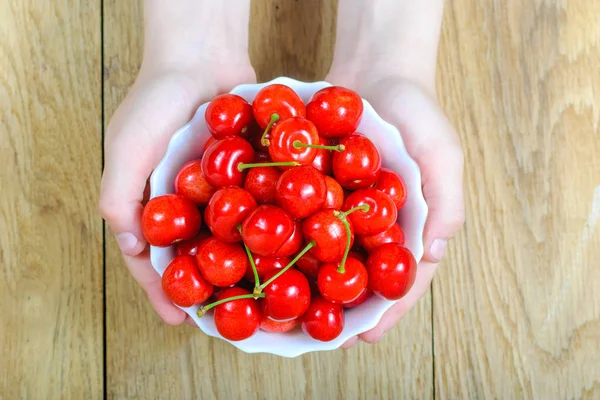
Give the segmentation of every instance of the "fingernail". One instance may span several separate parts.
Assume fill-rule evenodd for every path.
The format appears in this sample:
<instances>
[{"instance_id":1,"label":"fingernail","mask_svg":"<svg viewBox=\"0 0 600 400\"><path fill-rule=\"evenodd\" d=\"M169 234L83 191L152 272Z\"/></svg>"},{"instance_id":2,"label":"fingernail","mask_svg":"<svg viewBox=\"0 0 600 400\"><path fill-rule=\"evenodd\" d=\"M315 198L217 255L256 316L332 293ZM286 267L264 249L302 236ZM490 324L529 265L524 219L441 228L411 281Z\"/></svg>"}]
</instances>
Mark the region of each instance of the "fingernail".
<instances>
[{"instance_id":1,"label":"fingernail","mask_svg":"<svg viewBox=\"0 0 600 400\"><path fill-rule=\"evenodd\" d=\"M116 235L116 239L119 246L122 252L126 254L134 250L138 242L137 238L132 233L127 232Z\"/></svg>"},{"instance_id":2,"label":"fingernail","mask_svg":"<svg viewBox=\"0 0 600 400\"><path fill-rule=\"evenodd\" d=\"M447 240L443 239L435 239L432 244L430 248L430 252L432 256L436 261L440 261L442 259L446 249L447 245Z\"/></svg>"}]
</instances>

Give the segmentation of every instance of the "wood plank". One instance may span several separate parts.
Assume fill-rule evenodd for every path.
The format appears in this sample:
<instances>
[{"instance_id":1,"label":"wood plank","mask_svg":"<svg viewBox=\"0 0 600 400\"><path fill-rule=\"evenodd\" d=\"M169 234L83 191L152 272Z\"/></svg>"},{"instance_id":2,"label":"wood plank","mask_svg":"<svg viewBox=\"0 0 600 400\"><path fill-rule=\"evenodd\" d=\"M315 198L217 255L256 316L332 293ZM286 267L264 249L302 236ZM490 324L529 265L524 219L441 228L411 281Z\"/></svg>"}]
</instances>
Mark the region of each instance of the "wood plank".
<instances>
[{"instance_id":1,"label":"wood plank","mask_svg":"<svg viewBox=\"0 0 600 400\"><path fill-rule=\"evenodd\" d=\"M87 399L101 398L103 393L102 284L102 224L96 207L101 168L101 81L100 2L59 0L50 2L11 0L0 2L0 161L0 305L0 398Z\"/></svg>"},{"instance_id":2,"label":"wood plank","mask_svg":"<svg viewBox=\"0 0 600 400\"><path fill-rule=\"evenodd\" d=\"M515 2L465 0L448 2L440 57L439 88L443 104L460 132L467 159L466 191L467 201L467 227L461 236L451 245L449 257L434 281L435 385L438 398L528 398L555 399L600 397L600 343L600 293L598 289L600 249L600 137L599 125L600 107L600 31L598 27L599 3L582 0Z\"/></svg>"},{"instance_id":3,"label":"wood plank","mask_svg":"<svg viewBox=\"0 0 600 400\"><path fill-rule=\"evenodd\" d=\"M266 355L248 355L219 340L208 338L196 329L186 326L174 328L166 326L159 320L123 264L116 244L111 237L107 237L107 387L109 398L272 398L300 399L309 398L431 398L433 394L433 368L430 295L426 296L410 314L376 346L362 344L350 350L306 355L292 360ZM251 57L261 82L282 74L307 80L323 79L332 57L336 3L312 1L294 2L253 1L251 23ZM107 0L105 4L105 113L110 116L123 98L134 79L141 61L142 37L141 2L123 2Z\"/></svg>"}]
</instances>

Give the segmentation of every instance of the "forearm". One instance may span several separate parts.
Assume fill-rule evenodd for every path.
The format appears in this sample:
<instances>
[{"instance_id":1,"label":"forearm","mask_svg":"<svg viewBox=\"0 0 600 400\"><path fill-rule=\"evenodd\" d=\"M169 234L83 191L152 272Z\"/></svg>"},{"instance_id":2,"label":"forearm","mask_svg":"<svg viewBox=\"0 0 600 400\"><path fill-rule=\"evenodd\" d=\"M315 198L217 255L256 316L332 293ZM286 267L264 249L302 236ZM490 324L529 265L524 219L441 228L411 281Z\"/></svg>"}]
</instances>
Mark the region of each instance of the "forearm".
<instances>
[{"instance_id":1,"label":"forearm","mask_svg":"<svg viewBox=\"0 0 600 400\"><path fill-rule=\"evenodd\" d=\"M346 74L350 71L355 74L374 72L381 74L392 73L405 78L418 81L421 85L434 86L437 53L443 10L444 0L379 0L371 2L360 0L344 0L339 3L337 23L337 33L335 50L331 73L336 74Z\"/></svg>"}]
</instances>

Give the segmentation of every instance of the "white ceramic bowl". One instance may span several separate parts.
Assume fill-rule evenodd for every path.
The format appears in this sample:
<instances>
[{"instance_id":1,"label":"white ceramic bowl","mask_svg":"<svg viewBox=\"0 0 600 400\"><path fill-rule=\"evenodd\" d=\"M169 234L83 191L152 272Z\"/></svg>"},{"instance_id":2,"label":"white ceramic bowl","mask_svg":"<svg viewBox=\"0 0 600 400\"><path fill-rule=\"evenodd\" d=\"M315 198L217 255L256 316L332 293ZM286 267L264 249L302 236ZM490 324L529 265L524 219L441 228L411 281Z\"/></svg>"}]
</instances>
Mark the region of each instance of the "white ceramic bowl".
<instances>
[{"instance_id":1,"label":"white ceramic bowl","mask_svg":"<svg viewBox=\"0 0 600 400\"><path fill-rule=\"evenodd\" d=\"M294 357L308 352L330 350L337 348L351 337L375 327L382 316L395 302L373 296L360 306L345 311L345 326L340 336L331 342L318 341L303 333L300 328L284 334L276 334L259 331L252 337L242 341L232 342L220 336L216 328L211 313L199 318L196 316L197 307L184 308L204 333L227 341L246 353L268 353L286 357ZM381 119L370 104L363 99L364 111L358 131L371 139L381 153L383 165L399 173L406 182L408 198L405 206L399 213L398 220L405 233L406 244L419 262L423 254L422 240L427 211L427 207L422 194L420 170L412 158L408 155L399 131L393 126ZM208 103L199 107L191 121L173 135L165 155L152 174L150 181L152 197L174 192L173 181L180 168L187 162L201 157L203 145L210 135L206 125L204 115ZM230 92L241 96L251 103L258 91L265 86L274 83L284 84L295 90L306 104L316 91L331 85L325 82L306 83L282 77L262 84L247 84L238 86ZM151 246L151 261L154 268L161 276L174 255L174 247L161 248Z\"/></svg>"}]
</instances>

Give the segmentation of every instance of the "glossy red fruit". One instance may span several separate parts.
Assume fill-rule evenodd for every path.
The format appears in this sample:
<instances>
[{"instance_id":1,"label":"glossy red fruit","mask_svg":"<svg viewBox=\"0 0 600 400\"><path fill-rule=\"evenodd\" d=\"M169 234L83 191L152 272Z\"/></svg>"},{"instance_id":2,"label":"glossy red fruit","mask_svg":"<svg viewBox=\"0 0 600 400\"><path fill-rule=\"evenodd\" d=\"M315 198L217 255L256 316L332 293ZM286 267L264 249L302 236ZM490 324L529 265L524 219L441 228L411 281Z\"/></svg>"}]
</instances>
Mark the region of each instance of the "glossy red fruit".
<instances>
[{"instance_id":1,"label":"glossy red fruit","mask_svg":"<svg viewBox=\"0 0 600 400\"><path fill-rule=\"evenodd\" d=\"M245 250L238 244L227 243L220 241L214 237L206 239L199 247L196 257L199 268L205 278L211 283L216 286L223 287L228 287L237 283L243 278L248 267L249 262Z\"/></svg>"},{"instance_id":2,"label":"glossy red fruit","mask_svg":"<svg viewBox=\"0 0 600 400\"><path fill-rule=\"evenodd\" d=\"M325 181L327 189L326 199L322 207L324 208L341 209L344 201L344 192L341 186L336 180L329 176L325 176Z\"/></svg>"},{"instance_id":3,"label":"glossy red fruit","mask_svg":"<svg viewBox=\"0 0 600 400\"><path fill-rule=\"evenodd\" d=\"M234 94L222 94L213 98L207 107L205 113L205 119L209 130L216 139L222 139L229 136L237 136L244 135L253 119L252 111L252 107L246 100L239 96Z\"/></svg>"},{"instance_id":4,"label":"glossy red fruit","mask_svg":"<svg viewBox=\"0 0 600 400\"><path fill-rule=\"evenodd\" d=\"M332 175L332 165L333 153L331 150L323 149L316 149L316 153L315 157L312 162L311 165L320 172L325 175ZM330 146L334 144L329 140L323 137L319 137L319 144L325 146Z\"/></svg>"},{"instance_id":5,"label":"glossy red fruit","mask_svg":"<svg viewBox=\"0 0 600 400\"><path fill-rule=\"evenodd\" d=\"M324 176L311 166L299 166L285 171L280 177L276 186L276 195L277 203L293 217L301 219L307 217L322 207L326 199L327 191L327 184Z\"/></svg>"},{"instance_id":6,"label":"glossy red fruit","mask_svg":"<svg viewBox=\"0 0 600 400\"><path fill-rule=\"evenodd\" d=\"M355 131L360 123L363 111L363 105L362 100L358 94L352 90L337 86L332 86L320 90L314 94L307 106L307 117L314 123L321 134L326 137L336 138L343 137Z\"/></svg>"},{"instance_id":7,"label":"glossy red fruit","mask_svg":"<svg viewBox=\"0 0 600 400\"><path fill-rule=\"evenodd\" d=\"M268 154L268 146L263 145L261 140L265 129L261 128L255 121L250 125L248 132L248 140L256 151L257 152ZM267 138L270 136L267 134Z\"/></svg>"},{"instance_id":8,"label":"glossy red fruit","mask_svg":"<svg viewBox=\"0 0 600 400\"><path fill-rule=\"evenodd\" d=\"M362 304L372 296L373 292L367 287L359 296L358 298L351 302L343 304L344 308L353 308L358 306Z\"/></svg>"},{"instance_id":9,"label":"glossy red fruit","mask_svg":"<svg viewBox=\"0 0 600 400\"><path fill-rule=\"evenodd\" d=\"M313 298L308 309L301 319L302 330L313 338L325 342L330 341L338 337L343 330L344 324L344 310L342 305L329 302L320 296Z\"/></svg>"},{"instance_id":10,"label":"glossy red fruit","mask_svg":"<svg viewBox=\"0 0 600 400\"><path fill-rule=\"evenodd\" d=\"M385 231L375 235L367 236L359 235L357 239L358 243L369 253L370 253L376 248L386 243L396 243L404 245L405 239L404 233L397 223L391 226L390 228Z\"/></svg>"},{"instance_id":11,"label":"glossy red fruit","mask_svg":"<svg viewBox=\"0 0 600 400\"><path fill-rule=\"evenodd\" d=\"M337 181L345 188L352 190L369 187L374 184L381 169L381 158L379 152L373 143L367 138L360 134L351 134L340 141L340 144L345 145L345 150L341 152L334 152L333 156L332 165L333 174Z\"/></svg>"},{"instance_id":12,"label":"glossy red fruit","mask_svg":"<svg viewBox=\"0 0 600 400\"><path fill-rule=\"evenodd\" d=\"M270 132L270 137L269 154L272 161L276 162L295 161L303 165L311 165L317 153L317 149L308 147L300 147L300 144L309 145L319 145L319 136L316 128L313 123L302 117L292 117L276 124Z\"/></svg>"},{"instance_id":13,"label":"glossy red fruit","mask_svg":"<svg viewBox=\"0 0 600 400\"><path fill-rule=\"evenodd\" d=\"M268 166L270 167L257 167L249 169L244 182L244 189L248 191L256 200L257 203L262 204L274 204L276 201L276 186L281 174L280 168Z\"/></svg>"},{"instance_id":14,"label":"glossy red fruit","mask_svg":"<svg viewBox=\"0 0 600 400\"><path fill-rule=\"evenodd\" d=\"M393 171L385 168L382 168L378 177L375 183L374 188L383 192L390 196L394 202L398 211L406 204L407 196L406 185L402 177L397 174Z\"/></svg>"},{"instance_id":15,"label":"glossy red fruit","mask_svg":"<svg viewBox=\"0 0 600 400\"><path fill-rule=\"evenodd\" d=\"M397 215L397 210L394 203L388 195L373 188L358 190L349 195L346 199L343 206L343 210L347 211L351 209L365 204L369 206L369 211L358 210L346 216L352 223L357 235L375 235L385 231L390 228L396 223Z\"/></svg>"},{"instance_id":16,"label":"glossy red fruit","mask_svg":"<svg viewBox=\"0 0 600 400\"><path fill-rule=\"evenodd\" d=\"M216 141L210 146L205 153L202 159L202 171L209 185L216 188L227 186L242 186L246 171L238 169L239 163L254 163L255 153L253 148L247 141L240 137L235 136Z\"/></svg>"},{"instance_id":17,"label":"glossy red fruit","mask_svg":"<svg viewBox=\"0 0 600 400\"><path fill-rule=\"evenodd\" d=\"M310 251L307 252L301 257L296 261L295 267L307 276L311 277L316 279L317 277L318 271L321 265L321 261L319 261Z\"/></svg>"},{"instance_id":18,"label":"glossy red fruit","mask_svg":"<svg viewBox=\"0 0 600 400\"><path fill-rule=\"evenodd\" d=\"M291 260L290 258L286 257L268 257L252 254L261 284L264 280L264 277L269 273L280 270L287 266ZM244 276L249 282L255 283L254 274L252 267L249 263L246 271Z\"/></svg>"},{"instance_id":19,"label":"glossy red fruit","mask_svg":"<svg viewBox=\"0 0 600 400\"><path fill-rule=\"evenodd\" d=\"M197 234L202 224L202 219L200 213L193 202L182 196L175 194L168 194L151 198L143 209L142 218L142 231L148 243L154 246L161 247L166 247L177 242L191 239Z\"/></svg>"},{"instance_id":20,"label":"glossy red fruit","mask_svg":"<svg viewBox=\"0 0 600 400\"><path fill-rule=\"evenodd\" d=\"M295 226L293 232L283 245L275 252L274 257L288 257L294 254L299 250L303 243L302 228L300 221L295 221Z\"/></svg>"},{"instance_id":21,"label":"glossy red fruit","mask_svg":"<svg viewBox=\"0 0 600 400\"><path fill-rule=\"evenodd\" d=\"M368 255L361 249L356 249L356 246L353 246L353 249L350 251L348 256L356 259L362 263L365 264L368 257Z\"/></svg>"},{"instance_id":22,"label":"glossy red fruit","mask_svg":"<svg viewBox=\"0 0 600 400\"><path fill-rule=\"evenodd\" d=\"M215 191L213 187L209 185L202 173L201 166L201 159L193 160L183 165L175 179L175 192L187 198L199 206L207 204L211 197Z\"/></svg>"},{"instance_id":23,"label":"glossy red fruit","mask_svg":"<svg viewBox=\"0 0 600 400\"><path fill-rule=\"evenodd\" d=\"M264 130L270 122L271 116L275 113L279 115L279 122L283 121L289 118L298 116L305 117L306 113L306 109L302 100L290 87L279 84L272 84L265 87L258 92L252 104L252 108L256 121L260 127Z\"/></svg>"},{"instance_id":24,"label":"glossy red fruit","mask_svg":"<svg viewBox=\"0 0 600 400\"><path fill-rule=\"evenodd\" d=\"M254 299L248 298L229 301L215 307L214 318L215 325L220 335L229 340L237 341L249 338L258 331L262 318L262 314L258 302ZM224 290L217 299L221 300L236 296L249 294L249 291L235 287Z\"/></svg>"},{"instance_id":25,"label":"glossy red fruit","mask_svg":"<svg viewBox=\"0 0 600 400\"><path fill-rule=\"evenodd\" d=\"M205 143L203 149L203 155L206 151L216 140L213 136L210 136Z\"/></svg>"},{"instance_id":26,"label":"glossy red fruit","mask_svg":"<svg viewBox=\"0 0 600 400\"><path fill-rule=\"evenodd\" d=\"M241 234L245 244L254 253L265 256L271 256L275 254L289 238L293 234L295 227L295 223L289 214L279 207L272 205L262 205L253 210L242 223L242 230Z\"/></svg>"},{"instance_id":27,"label":"glossy red fruit","mask_svg":"<svg viewBox=\"0 0 600 400\"><path fill-rule=\"evenodd\" d=\"M255 163L263 163L270 162L271 160L269 154L264 152L256 152L255 155Z\"/></svg>"},{"instance_id":28,"label":"glossy red fruit","mask_svg":"<svg viewBox=\"0 0 600 400\"><path fill-rule=\"evenodd\" d=\"M376 249L372 252L367 260L366 266L369 279L368 287L376 294L389 300L396 300L401 298L408 292L415 282L417 270L417 264L415 259L411 252L405 247L397 243L386 243Z\"/></svg>"},{"instance_id":29,"label":"glossy red fruit","mask_svg":"<svg viewBox=\"0 0 600 400\"><path fill-rule=\"evenodd\" d=\"M310 251L316 258L323 262L336 262L341 260L346 249L347 241L347 231L341 219L334 215L335 210L331 209L321 209L303 221L303 232L306 242L314 241L315 245ZM348 220L351 234L351 245L353 244L354 238L354 231L352 222Z\"/></svg>"},{"instance_id":30,"label":"glossy red fruit","mask_svg":"<svg viewBox=\"0 0 600 400\"><path fill-rule=\"evenodd\" d=\"M264 300L265 314L272 319L281 321L301 317L307 309L310 303L311 296L309 284L307 278L300 272L294 269L289 269L263 289L265 296ZM276 270L265 276L265 282L277 273Z\"/></svg>"},{"instance_id":31,"label":"glossy red fruit","mask_svg":"<svg viewBox=\"0 0 600 400\"><path fill-rule=\"evenodd\" d=\"M343 273L338 271L339 263L329 263L323 264L319 270L317 280L320 293L327 300L333 303L345 304L356 300L366 288L368 279L367 272L363 264L355 258L348 257L345 264Z\"/></svg>"},{"instance_id":32,"label":"glossy red fruit","mask_svg":"<svg viewBox=\"0 0 600 400\"><path fill-rule=\"evenodd\" d=\"M263 315L261 323L260 329L272 333L283 333L288 332L295 328L299 324L300 320L299 318L292 319L287 321L277 321L270 318L266 315L265 308L265 303L263 300L261 303L261 308Z\"/></svg>"},{"instance_id":33,"label":"glossy red fruit","mask_svg":"<svg viewBox=\"0 0 600 400\"><path fill-rule=\"evenodd\" d=\"M194 257L186 255L176 256L169 264L163 274L162 279L162 287L164 292L172 302L181 307L190 307L204 302L210 297L213 291L213 287L201 274L196 264Z\"/></svg>"},{"instance_id":34,"label":"glossy red fruit","mask_svg":"<svg viewBox=\"0 0 600 400\"><path fill-rule=\"evenodd\" d=\"M241 240L241 236L237 228L243 221L257 206L255 199L249 192L243 189L235 187L228 187L217 190L209 202L205 210L205 221L214 236L222 241L230 243L236 242Z\"/></svg>"},{"instance_id":35,"label":"glossy red fruit","mask_svg":"<svg viewBox=\"0 0 600 400\"><path fill-rule=\"evenodd\" d=\"M210 231L206 230L200 230L200 232L193 238L189 240L176 243L176 255L187 255L194 256L197 254L197 250L200 244L206 239L212 236Z\"/></svg>"}]
</instances>

